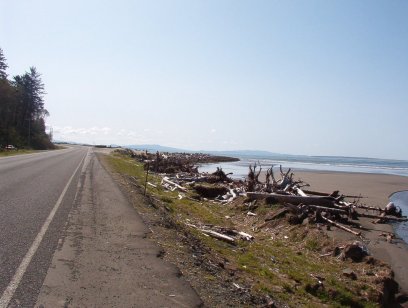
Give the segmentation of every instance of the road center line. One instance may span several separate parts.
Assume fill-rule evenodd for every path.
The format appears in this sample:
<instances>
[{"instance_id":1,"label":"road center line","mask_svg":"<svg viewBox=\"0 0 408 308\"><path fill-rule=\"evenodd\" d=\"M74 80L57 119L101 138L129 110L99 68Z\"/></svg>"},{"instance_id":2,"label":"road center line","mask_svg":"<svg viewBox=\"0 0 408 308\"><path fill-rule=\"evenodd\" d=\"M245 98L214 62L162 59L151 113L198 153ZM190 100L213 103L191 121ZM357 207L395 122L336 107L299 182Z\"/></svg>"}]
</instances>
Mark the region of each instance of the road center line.
<instances>
[{"instance_id":1,"label":"road center line","mask_svg":"<svg viewBox=\"0 0 408 308\"><path fill-rule=\"evenodd\" d=\"M38 233L26 255L25 255L14 276L5 290L0 300L0 308L6 308L9 304L24 275L26 271L28 266L39 247L44 236L57 211L60 206L67 191L73 179L87 155L85 155L77 167L68 181L57 201L43 225L39 233ZM89 149L87 153L89 153Z\"/></svg>"}]
</instances>

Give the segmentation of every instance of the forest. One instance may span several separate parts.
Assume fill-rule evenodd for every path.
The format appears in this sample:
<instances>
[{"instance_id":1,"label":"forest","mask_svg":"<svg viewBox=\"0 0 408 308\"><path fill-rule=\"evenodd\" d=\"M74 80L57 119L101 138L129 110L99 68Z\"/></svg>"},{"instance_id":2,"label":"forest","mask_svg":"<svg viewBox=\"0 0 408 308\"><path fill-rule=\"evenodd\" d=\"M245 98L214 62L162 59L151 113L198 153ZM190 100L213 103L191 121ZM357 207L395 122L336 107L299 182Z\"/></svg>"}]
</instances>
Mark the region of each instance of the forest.
<instances>
[{"instance_id":1,"label":"forest","mask_svg":"<svg viewBox=\"0 0 408 308\"><path fill-rule=\"evenodd\" d=\"M54 147L51 141L52 136L46 132L45 119L49 114L44 105L44 96L45 94L44 85L41 79L41 75L35 67L30 67L28 71L21 75L17 75L10 78L7 73L8 66L2 49L0 47L0 146L2 150L8 146L12 145L18 149L22 148L31 149L49 149Z\"/></svg>"}]
</instances>

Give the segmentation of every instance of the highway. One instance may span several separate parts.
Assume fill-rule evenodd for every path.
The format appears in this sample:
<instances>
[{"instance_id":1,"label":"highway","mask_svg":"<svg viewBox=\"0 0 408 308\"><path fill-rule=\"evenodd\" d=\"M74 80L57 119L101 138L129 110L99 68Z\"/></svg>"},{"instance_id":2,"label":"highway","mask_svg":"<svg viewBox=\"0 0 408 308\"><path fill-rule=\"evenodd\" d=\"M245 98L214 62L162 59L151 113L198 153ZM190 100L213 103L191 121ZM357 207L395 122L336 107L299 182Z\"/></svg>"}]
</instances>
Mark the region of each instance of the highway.
<instances>
[{"instance_id":1,"label":"highway","mask_svg":"<svg viewBox=\"0 0 408 308\"><path fill-rule=\"evenodd\" d=\"M71 147L67 149L43 152L34 154L13 156L0 159L0 295L0 307L5 307L11 302L13 306L30 307L35 302L46 274L62 230L65 224L76 193L81 166L88 151L87 147Z\"/></svg>"},{"instance_id":2,"label":"highway","mask_svg":"<svg viewBox=\"0 0 408 308\"><path fill-rule=\"evenodd\" d=\"M161 258L161 249L146 237L150 231L100 160L93 148L73 146L66 149L4 158L0 159L0 308L13 307L198 307L202 305L202 301L177 268ZM138 202L145 202L141 196Z\"/></svg>"}]
</instances>

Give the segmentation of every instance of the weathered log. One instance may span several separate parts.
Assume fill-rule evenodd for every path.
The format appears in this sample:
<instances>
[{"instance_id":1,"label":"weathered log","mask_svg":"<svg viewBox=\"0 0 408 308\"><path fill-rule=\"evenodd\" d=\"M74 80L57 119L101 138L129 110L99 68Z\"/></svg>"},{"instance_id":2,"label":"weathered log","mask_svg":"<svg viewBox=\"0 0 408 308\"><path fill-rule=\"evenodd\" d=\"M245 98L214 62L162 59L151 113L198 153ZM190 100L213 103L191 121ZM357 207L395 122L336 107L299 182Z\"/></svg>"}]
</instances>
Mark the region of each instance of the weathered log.
<instances>
[{"instance_id":1,"label":"weathered log","mask_svg":"<svg viewBox=\"0 0 408 308\"><path fill-rule=\"evenodd\" d=\"M353 234L357 236L360 236L361 234L361 232L357 232L346 227L338 223L333 221L326 217L322 215L321 214L321 218L333 225L334 225L339 228L343 230Z\"/></svg>"},{"instance_id":2,"label":"weathered log","mask_svg":"<svg viewBox=\"0 0 408 308\"><path fill-rule=\"evenodd\" d=\"M320 192L316 191L308 190L302 190L307 194L319 196L334 196L332 195L336 192L338 193L338 191L333 192L331 193ZM362 196L348 195L344 195L345 198L353 198L357 199L366 198Z\"/></svg>"},{"instance_id":3,"label":"weathered log","mask_svg":"<svg viewBox=\"0 0 408 308\"><path fill-rule=\"evenodd\" d=\"M393 221L399 222L403 222L408 221L408 218L406 217L399 217L387 216L375 215L363 213L358 213L359 218L360 217L363 217L377 219Z\"/></svg>"},{"instance_id":4,"label":"weathered log","mask_svg":"<svg viewBox=\"0 0 408 308\"><path fill-rule=\"evenodd\" d=\"M313 205L305 205L305 207L310 208L327 212L332 213L348 215L349 214L348 211L342 209L332 208L325 207Z\"/></svg>"},{"instance_id":5,"label":"weathered log","mask_svg":"<svg viewBox=\"0 0 408 308\"><path fill-rule=\"evenodd\" d=\"M255 199L259 200L264 199L268 199L272 201L276 201L276 203L289 203L295 205L303 204L308 205L316 205L328 207L334 207L336 200L332 197L309 196L305 197L304 196L284 195L273 193L247 192L247 196L251 199Z\"/></svg>"},{"instance_id":6,"label":"weathered log","mask_svg":"<svg viewBox=\"0 0 408 308\"><path fill-rule=\"evenodd\" d=\"M149 182L147 182L148 185L153 187L156 188L157 188L157 185L153 184Z\"/></svg>"},{"instance_id":7,"label":"weathered log","mask_svg":"<svg viewBox=\"0 0 408 308\"><path fill-rule=\"evenodd\" d=\"M293 185L293 189L297 192L297 194L304 197L308 197L308 196L302 189L295 185L294 187Z\"/></svg>"},{"instance_id":8,"label":"weathered log","mask_svg":"<svg viewBox=\"0 0 408 308\"><path fill-rule=\"evenodd\" d=\"M185 193L187 190L187 189L174 182L170 181L167 177L164 177L162 180L162 181L175 187L180 190L184 191Z\"/></svg>"},{"instance_id":9,"label":"weathered log","mask_svg":"<svg viewBox=\"0 0 408 308\"><path fill-rule=\"evenodd\" d=\"M231 244L235 244L235 239L229 236L227 236L223 234L210 230L202 229L200 229L201 232L215 238L220 240L225 241Z\"/></svg>"},{"instance_id":10,"label":"weathered log","mask_svg":"<svg viewBox=\"0 0 408 308\"><path fill-rule=\"evenodd\" d=\"M234 231L245 240L250 241L254 239L254 236L251 235L247 233L240 231Z\"/></svg>"},{"instance_id":11,"label":"weathered log","mask_svg":"<svg viewBox=\"0 0 408 308\"><path fill-rule=\"evenodd\" d=\"M372 210L382 212L386 211L385 210L379 207L368 206L362 205L355 205L356 208L364 209L368 210Z\"/></svg>"},{"instance_id":12,"label":"weathered log","mask_svg":"<svg viewBox=\"0 0 408 308\"><path fill-rule=\"evenodd\" d=\"M277 219L282 217L288 213L289 211L289 209L285 208L283 208L279 210L275 213L270 216L267 216L265 219L265 221L268 221Z\"/></svg>"}]
</instances>

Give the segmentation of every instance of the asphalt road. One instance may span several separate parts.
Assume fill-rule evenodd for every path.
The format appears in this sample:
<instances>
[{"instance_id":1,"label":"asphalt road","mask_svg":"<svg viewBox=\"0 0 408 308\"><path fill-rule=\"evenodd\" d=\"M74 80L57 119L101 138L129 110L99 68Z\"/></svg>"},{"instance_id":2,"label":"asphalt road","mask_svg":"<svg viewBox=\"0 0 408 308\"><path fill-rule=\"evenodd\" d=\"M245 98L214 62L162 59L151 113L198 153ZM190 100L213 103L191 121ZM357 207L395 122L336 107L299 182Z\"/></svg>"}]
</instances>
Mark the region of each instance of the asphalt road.
<instances>
[{"instance_id":1,"label":"asphalt road","mask_svg":"<svg viewBox=\"0 0 408 308\"><path fill-rule=\"evenodd\" d=\"M88 151L87 147L72 147L67 149L4 158L0 158L0 307L29 307L34 305L46 274L75 197L81 166Z\"/></svg>"},{"instance_id":2,"label":"asphalt road","mask_svg":"<svg viewBox=\"0 0 408 308\"><path fill-rule=\"evenodd\" d=\"M162 259L161 249L154 243L146 238L149 231L138 214L94 153L92 149L80 146L61 150L0 159L0 308L15 307L195 307L203 305L201 300L176 267Z\"/></svg>"}]
</instances>

